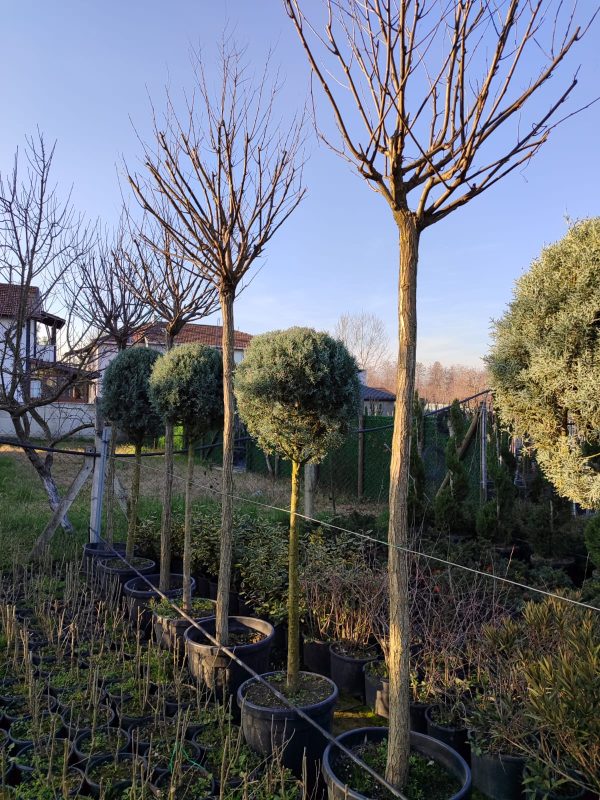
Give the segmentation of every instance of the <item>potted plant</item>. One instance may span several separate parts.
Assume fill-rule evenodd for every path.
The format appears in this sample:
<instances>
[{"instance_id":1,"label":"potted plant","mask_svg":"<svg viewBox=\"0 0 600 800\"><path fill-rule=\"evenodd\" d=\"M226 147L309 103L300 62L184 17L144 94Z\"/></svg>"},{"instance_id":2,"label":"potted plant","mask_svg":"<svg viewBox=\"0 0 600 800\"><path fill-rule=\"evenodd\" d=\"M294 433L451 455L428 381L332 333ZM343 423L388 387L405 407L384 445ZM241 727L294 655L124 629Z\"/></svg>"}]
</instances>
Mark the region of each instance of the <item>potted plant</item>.
<instances>
[{"instance_id":1,"label":"potted plant","mask_svg":"<svg viewBox=\"0 0 600 800\"><path fill-rule=\"evenodd\" d=\"M217 349L199 344L180 345L159 358L154 365L150 379L150 398L157 412L168 424L182 424L187 448L187 467L185 491L184 538L183 561L183 607L189 614L192 600L191 575L191 551L192 497L195 453L194 448L199 439L205 432L221 427L223 420L223 381L222 360ZM164 591L170 588L170 567L165 557L165 549L170 553L170 541L162 539L161 544L161 558L160 589ZM169 574L164 574L168 568Z\"/></svg>"},{"instance_id":2,"label":"potted plant","mask_svg":"<svg viewBox=\"0 0 600 800\"><path fill-rule=\"evenodd\" d=\"M149 399L149 380L152 368L159 354L149 348L129 348L119 353L106 369L102 383L101 410L103 416L122 432L133 442L135 455L129 502L129 521L127 535L126 556L128 560L133 557L137 523L137 511L140 483L142 443L145 437L158 435L162 429L162 423Z\"/></svg>"},{"instance_id":3,"label":"potted plant","mask_svg":"<svg viewBox=\"0 0 600 800\"><path fill-rule=\"evenodd\" d=\"M301 470L306 463L319 463L331 449L340 444L350 422L357 417L359 389L356 363L341 342L307 328L293 328L254 337L235 375L235 392L240 415L251 434L265 451L277 453L290 460L292 465L288 557L288 643L286 672L265 675L266 681L326 728L330 728L338 691L334 684L325 677L300 671L300 630L299 529L297 517ZM246 739L256 751L269 755L274 747L283 749L282 763L299 775L304 751L309 765L320 758L325 742L312 727L259 682L251 678L238 689L238 702L242 710L242 725Z\"/></svg>"},{"instance_id":4,"label":"potted plant","mask_svg":"<svg viewBox=\"0 0 600 800\"><path fill-rule=\"evenodd\" d=\"M447 800L465 800L470 797L471 781L469 767L459 754L443 743L425 735L411 732L410 737L411 750L407 780L402 791L408 798L430 796L443 797ZM352 761L335 744L328 744L323 755L322 771L328 790L329 800L366 800L370 798L388 796L384 788L370 774ZM388 746L388 729L383 727L353 729L337 737L337 741L352 752L380 775L384 775Z\"/></svg>"}]
</instances>

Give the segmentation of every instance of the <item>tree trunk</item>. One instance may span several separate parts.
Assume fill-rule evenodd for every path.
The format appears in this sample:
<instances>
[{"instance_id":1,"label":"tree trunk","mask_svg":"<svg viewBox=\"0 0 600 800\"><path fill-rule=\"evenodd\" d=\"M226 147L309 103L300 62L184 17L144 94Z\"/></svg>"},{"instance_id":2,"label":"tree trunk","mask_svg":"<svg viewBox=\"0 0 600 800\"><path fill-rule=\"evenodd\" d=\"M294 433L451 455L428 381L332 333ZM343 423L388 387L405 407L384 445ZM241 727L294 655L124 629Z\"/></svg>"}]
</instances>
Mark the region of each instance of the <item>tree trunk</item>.
<instances>
[{"instance_id":1,"label":"tree trunk","mask_svg":"<svg viewBox=\"0 0 600 800\"><path fill-rule=\"evenodd\" d=\"M234 351L233 291L222 291L220 295L221 310L223 319L222 342L224 414L222 484L222 506L219 573L216 610L216 637L219 643L226 645L228 641L229 596L231 579L231 566L233 546L233 465L235 404L233 389Z\"/></svg>"},{"instance_id":2,"label":"tree trunk","mask_svg":"<svg viewBox=\"0 0 600 800\"><path fill-rule=\"evenodd\" d=\"M106 492L106 541L112 545L114 536L114 518L115 502L114 487L115 465L116 441L116 430L113 428L110 444L109 458L107 475Z\"/></svg>"},{"instance_id":3,"label":"tree trunk","mask_svg":"<svg viewBox=\"0 0 600 800\"><path fill-rule=\"evenodd\" d=\"M410 750L409 727L409 654L410 632L408 589L408 561L406 552L399 549L408 547L408 517L407 512L412 414L415 376L417 319L416 298L419 233L412 212L406 211L397 213L400 255L398 297L399 349L398 354L396 401L390 470L389 517L388 541L389 545L388 569L390 614L389 637L389 670L390 686L389 729L386 780L401 789L406 781Z\"/></svg>"},{"instance_id":4,"label":"tree trunk","mask_svg":"<svg viewBox=\"0 0 600 800\"><path fill-rule=\"evenodd\" d=\"M184 541L183 564L183 607L187 614L191 612L192 595L191 586L191 530L192 508L192 494L194 467L194 445L191 437L189 437L188 444L187 477L185 495Z\"/></svg>"},{"instance_id":5,"label":"tree trunk","mask_svg":"<svg viewBox=\"0 0 600 800\"><path fill-rule=\"evenodd\" d=\"M290 522L288 556L289 572L288 595L288 642L287 665L287 686L289 690L295 691L298 682L299 664L299 587L298 572L299 550L297 515L299 493L301 465L296 461L292 461L290 513Z\"/></svg>"},{"instance_id":6,"label":"tree trunk","mask_svg":"<svg viewBox=\"0 0 600 800\"><path fill-rule=\"evenodd\" d=\"M140 485L141 463L141 457L142 445L140 441L135 444L135 450L134 469L132 479L130 497L128 531L127 535L126 556L130 560L134 554L135 539L137 527L137 513Z\"/></svg>"},{"instance_id":7,"label":"tree trunk","mask_svg":"<svg viewBox=\"0 0 600 800\"><path fill-rule=\"evenodd\" d=\"M165 420L165 478L161 524L161 541L159 589L164 592L170 589L171 550L172 499L173 489L173 473L174 425L172 421Z\"/></svg>"},{"instance_id":8,"label":"tree trunk","mask_svg":"<svg viewBox=\"0 0 600 800\"><path fill-rule=\"evenodd\" d=\"M51 473L52 455L45 460L41 459L35 450L24 449L24 453L34 468L42 482L45 491L47 495L51 510L55 512L59 506L61 501L60 493L55 481ZM20 444L29 445L30 443L19 417L11 417L16 436ZM63 530L68 533L73 533L74 529L66 514L61 523Z\"/></svg>"}]
</instances>

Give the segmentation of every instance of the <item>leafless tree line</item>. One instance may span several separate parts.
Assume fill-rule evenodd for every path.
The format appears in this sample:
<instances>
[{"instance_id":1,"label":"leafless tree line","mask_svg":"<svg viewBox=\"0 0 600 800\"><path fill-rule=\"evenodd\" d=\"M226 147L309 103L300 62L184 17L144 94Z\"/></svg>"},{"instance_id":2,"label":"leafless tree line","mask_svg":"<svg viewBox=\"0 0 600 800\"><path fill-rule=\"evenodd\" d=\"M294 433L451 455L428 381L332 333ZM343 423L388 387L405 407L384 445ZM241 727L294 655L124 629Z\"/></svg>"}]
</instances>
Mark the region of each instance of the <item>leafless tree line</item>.
<instances>
[{"instance_id":1,"label":"leafless tree line","mask_svg":"<svg viewBox=\"0 0 600 800\"><path fill-rule=\"evenodd\" d=\"M487 369L458 364L446 366L437 361L427 365L420 362L416 362L415 373L415 388L419 395L428 403L440 405L448 405L455 399L463 399L489 388ZM369 372L369 384L394 392L397 366L392 362L387 360L376 370Z\"/></svg>"}]
</instances>

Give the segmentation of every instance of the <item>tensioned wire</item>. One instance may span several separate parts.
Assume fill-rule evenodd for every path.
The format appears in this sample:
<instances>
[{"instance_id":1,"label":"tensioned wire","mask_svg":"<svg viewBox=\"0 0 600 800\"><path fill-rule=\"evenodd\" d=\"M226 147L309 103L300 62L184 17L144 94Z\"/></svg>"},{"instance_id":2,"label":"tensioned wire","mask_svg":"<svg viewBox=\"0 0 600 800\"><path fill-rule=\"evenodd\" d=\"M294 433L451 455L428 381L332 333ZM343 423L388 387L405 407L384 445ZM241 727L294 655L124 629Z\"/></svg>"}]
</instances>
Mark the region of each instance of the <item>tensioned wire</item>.
<instances>
[{"instance_id":1,"label":"tensioned wire","mask_svg":"<svg viewBox=\"0 0 600 800\"><path fill-rule=\"evenodd\" d=\"M599 613L600 609L588 603L519 582L508 578L454 562L440 557L407 547L396 545L361 532L355 531L297 512L297 517L316 524L377 544L386 546L407 554L432 561L506 584L593 611ZM290 510L257 500L257 499L231 493L227 495L232 499L251 504L267 509L290 514ZM193 485L217 495L222 496L222 491L209 485L203 484L193 481ZM145 469L164 475L164 471L157 468L149 467L146 462ZM187 483L187 477L173 474L173 478Z\"/></svg>"},{"instance_id":2,"label":"tensioned wire","mask_svg":"<svg viewBox=\"0 0 600 800\"><path fill-rule=\"evenodd\" d=\"M296 706L272 685L236 656L235 652L228 647L219 643L217 639L210 634L194 619L148 579L148 578L128 562L126 555L114 549L110 543L99 535L97 539L107 546L107 551L111 553L125 563L138 578L143 580L162 600L167 602L179 615L199 631L216 647L240 666L253 678L265 687L286 707L293 711L302 719L314 728L330 743L339 749L357 765L368 773L394 796L402 800L409 800L404 794L388 782L373 769L342 744L330 733L323 728L301 709Z\"/></svg>"}]
</instances>

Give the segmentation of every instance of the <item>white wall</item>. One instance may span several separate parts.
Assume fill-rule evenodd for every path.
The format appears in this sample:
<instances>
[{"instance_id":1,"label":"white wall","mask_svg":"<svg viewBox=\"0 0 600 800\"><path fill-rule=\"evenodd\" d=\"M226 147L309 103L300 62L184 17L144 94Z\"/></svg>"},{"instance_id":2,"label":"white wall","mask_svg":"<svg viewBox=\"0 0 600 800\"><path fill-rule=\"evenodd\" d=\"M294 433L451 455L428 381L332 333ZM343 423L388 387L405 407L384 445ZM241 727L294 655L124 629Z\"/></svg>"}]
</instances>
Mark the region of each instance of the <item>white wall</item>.
<instances>
[{"instance_id":1,"label":"white wall","mask_svg":"<svg viewBox=\"0 0 600 800\"><path fill-rule=\"evenodd\" d=\"M95 421L95 404L89 404L60 402L39 408L38 411L49 425L53 435L61 435L78 426L85 423L90 424L91 427L76 434L81 437L92 437L94 433L93 428ZM0 410L0 436L14 437L15 433L10 416L5 412ZM43 434L39 426L33 422L30 435L34 438L41 438Z\"/></svg>"}]
</instances>

